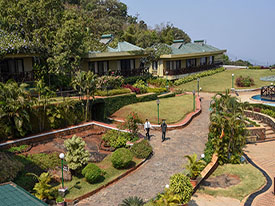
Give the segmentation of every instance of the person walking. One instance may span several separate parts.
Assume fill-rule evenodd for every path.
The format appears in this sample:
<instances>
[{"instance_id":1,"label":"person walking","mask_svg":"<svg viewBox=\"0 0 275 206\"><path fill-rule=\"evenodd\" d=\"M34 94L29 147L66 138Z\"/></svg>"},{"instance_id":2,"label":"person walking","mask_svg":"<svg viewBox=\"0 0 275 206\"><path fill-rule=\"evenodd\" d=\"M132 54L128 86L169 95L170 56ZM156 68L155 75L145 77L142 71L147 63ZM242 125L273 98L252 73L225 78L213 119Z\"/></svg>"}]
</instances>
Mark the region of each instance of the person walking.
<instances>
[{"instance_id":1,"label":"person walking","mask_svg":"<svg viewBox=\"0 0 275 206\"><path fill-rule=\"evenodd\" d=\"M167 124L166 124L164 119L163 118L161 126L162 132L162 142L165 141L166 132L167 128Z\"/></svg>"},{"instance_id":2,"label":"person walking","mask_svg":"<svg viewBox=\"0 0 275 206\"><path fill-rule=\"evenodd\" d=\"M148 120L147 118L146 121L144 125L144 131L146 131L146 137L150 142L150 133L149 135L150 130L152 127L149 121Z\"/></svg>"}]
</instances>

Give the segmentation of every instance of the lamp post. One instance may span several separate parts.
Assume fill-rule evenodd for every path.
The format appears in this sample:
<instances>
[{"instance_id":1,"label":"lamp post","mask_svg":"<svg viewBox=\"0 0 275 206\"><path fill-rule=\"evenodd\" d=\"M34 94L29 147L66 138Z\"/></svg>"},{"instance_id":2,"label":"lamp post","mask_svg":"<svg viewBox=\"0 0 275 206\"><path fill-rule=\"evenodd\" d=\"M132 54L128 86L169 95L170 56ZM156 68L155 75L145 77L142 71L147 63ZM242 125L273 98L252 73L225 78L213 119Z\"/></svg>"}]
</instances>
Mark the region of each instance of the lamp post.
<instances>
[{"instance_id":1,"label":"lamp post","mask_svg":"<svg viewBox=\"0 0 275 206\"><path fill-rule=\"evenodd\" d=\"M199 97L199 92L200 88L199 84L200 82L200 78L198 78L197 81L197 87L198 95Z\"/></svg>"},{"instance_id":2,"label":"lamp post","mask_svg":"<svg viewBox=\"0 0 275 206\"><path fill-rule=\"evenodd\" d=\"M159 123L159 108L160 100L158 98L156 101L157 105L157 109L158 119L158 125Z\"/></svg>"},{"instance_id":3,"label":"lamp post","mask_svg":"<svg viewBox=\"0 0 275 206\"><path fill-rule=\"evenodd\" d=\"M195 93L196 93L194 89L193 91L193 111L195 111Z\"/></svg>"},{"instance_id":4,"label":"lamp post","mask_svg":"<svg viewBox=\"0 0 275 206\"><path fill-rule=\"evenodd\" d=\"M234 74L232 74L232 89L234 89Z\"/></svg>"},{"instance_id":5,"label":"lamp post","mask_svg":"<svg viewBox=\"0 0 275 206\"><path fill-rule=\"evenodd\" d=\"M62 187L64 190L64 185L63 172L63 161L65 156L64 153L60 153L59 157L61 160L61 164L62 178Z\"/></svg>"},{"instance_id":6,"label":"lamp post","mask_svg":"<svg viewBox=\"0 0 275 206\"><path fill-rule=\"evenodd\" d=\"M166 76L166 87L168 91L168 86L169 88L168 83L168 73L170 72L167 71L165 72Z\"/></svg>"}]
</instances>

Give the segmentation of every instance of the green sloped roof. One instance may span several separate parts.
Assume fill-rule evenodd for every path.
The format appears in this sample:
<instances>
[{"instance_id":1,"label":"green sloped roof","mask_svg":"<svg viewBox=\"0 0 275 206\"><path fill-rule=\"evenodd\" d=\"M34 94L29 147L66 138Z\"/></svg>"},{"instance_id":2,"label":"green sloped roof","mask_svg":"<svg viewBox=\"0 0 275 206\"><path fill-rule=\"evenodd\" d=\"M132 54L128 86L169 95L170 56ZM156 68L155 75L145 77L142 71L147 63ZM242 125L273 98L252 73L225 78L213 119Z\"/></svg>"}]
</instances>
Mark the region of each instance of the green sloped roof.
<instances>
[{"instance_id":1,"label":"green sloped roof","mask_svg":"<svg viewBox=\"0 0 275 206\"><path fill-rule=\"evenodd\" d=\"M205 44L202 45L197 43L185 43L187 44L182 44L180 48L171 47L172 51L171 55L172 54L177 54L175 55L184 54L200 53L207 52L211 52L220 51L220 49L218 49L212 46Z\"/></svg>"},{"instance_id":2,"label":"green sloped roof","mask_svg":"<svg viewBox=\"0 0 275 206\"><path fill-rule=\"evenodd\" d=\"M143 50L143 49L139 47L128 42L124 41L125 42L118 42L118 44L116 48L114 48L108 47L108 52L125 52L134 51Z\"/></svg>"},{"instance_id":3,"label":"green sloped roof","mask_svg":"<svg viewBox=\"0 0 275 206\"><path fill-rule=\"evenodd\" d=\"M38 199L22 188L17 185L13 183L8 183L0 185L0 206L46 206L47 204Z\"/></svg>"}]
</instances>

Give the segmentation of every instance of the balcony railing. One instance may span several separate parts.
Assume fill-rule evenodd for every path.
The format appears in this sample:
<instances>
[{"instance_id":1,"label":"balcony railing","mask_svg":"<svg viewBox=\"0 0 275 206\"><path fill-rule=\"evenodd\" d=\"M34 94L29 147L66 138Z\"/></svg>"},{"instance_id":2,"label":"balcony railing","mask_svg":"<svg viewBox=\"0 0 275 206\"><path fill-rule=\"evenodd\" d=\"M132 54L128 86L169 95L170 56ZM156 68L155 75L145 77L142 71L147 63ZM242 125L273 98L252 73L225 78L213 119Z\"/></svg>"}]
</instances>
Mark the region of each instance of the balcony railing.
<instances>
[{"instance_id":1,"label":"balcony railing","mask_svg":"<svg viewBox=\"0 0 275 206\"><path fill-rule=\"evenodd\" d=\"M182 68L178 69L170 70L166 70L164 74L166 74L168 72L167 76L168 75L179 75L191 73L202 71L203 71L219 67L222 65L222 62L218 62L213 64L207 65L203 65L195 67Z\"/></svg>"},{"instance_id":2,"label":"balcony railing","mask_svg":"<svg viewBox=\"0 0 275 206\"><path fill-rule=\"evenodd\" d=\"M1 72L0 75L0 80L1 82L5 82L11 79L16 81L17 82L23 82L34 81L34 73L31 71L27 71L29 72L13 73Z\"/></svg>"}]
</instances>

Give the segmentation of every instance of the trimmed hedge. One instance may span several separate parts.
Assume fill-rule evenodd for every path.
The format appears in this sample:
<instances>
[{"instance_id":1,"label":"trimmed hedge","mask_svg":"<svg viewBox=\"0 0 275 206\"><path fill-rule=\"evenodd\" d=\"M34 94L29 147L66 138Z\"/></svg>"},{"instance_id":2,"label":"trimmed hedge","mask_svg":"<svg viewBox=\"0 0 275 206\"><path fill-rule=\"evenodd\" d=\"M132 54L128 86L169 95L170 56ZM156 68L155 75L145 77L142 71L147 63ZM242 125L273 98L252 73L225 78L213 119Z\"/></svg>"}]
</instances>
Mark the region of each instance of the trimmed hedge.
<instances>
[{"instance_id":1,"label":"trimmed hedge","mask_svg":"<svg viewBox=\"0 0 275 206\"><path fill-rule=\"evenodd\" d=\"M134 85L132 84L136 83L137 80L142 80L146 82L148 79L153 78L151 74L149 74L145 76L138 76L128 77L124 79L124 84L129 84Z\"/></svg>"},{"instance_id":2,"label":"trimmed hedge","mask_svg":"<svg viewBox=\"0 0 275 206\"><path fill-rule=\"evenodd\" d=\"M120 88L118 89L106 90L97 90L95 94L95 96L111 96L115 95L124 94L131 93L130 89L124 88Z\"/></svg>"},{"instance_id":3,"label":"trimmed hedge","mask_svg":"<svg viewBox=\"0 0 275 206\"><path fill-rule=\"evenodd\" d=\"M150 86L147 90L148 93L154 93L158 94L158 95L167 91L167 89L165 88L150 88Z\"/></svg>"},{"instance_id":4,"label":"trimmed hedge","mask_svg":"<svg viewBox=\"0 0 275 206\"><path fill-rule=\"evenodd\" d=\"M141 96L138 96L137 98L137 102L143 102L155 100L157 99L157 94L155 93L151 94L149 93L147 94L145 96L145 94Z\"/></svg>"},{"instance_id":5,"label":"trimmed hedge","mask_svg":"<svg viewBox=\"0 0 275 206\"><path fill-rule=\"evenodd\" d=\"M89 183L94 183L98 182L99 178L100 179L102 172L100 168L96 165L92 163L90 163L82 170L82 174Z\"/></svg>"},{"instance_id":6,"label":"trimmed hedge","mask_svg":"<svg viewBox=\"0 0 275 206\"><path fill-rule=\"evenodd\" d=\"M174 93L169 93L165 94L158 96L159 99L164 98L175 97L176 94Z\"/></svg>"},{"instance_id":7,"label":"trimmed hedge","mask_svg":"<svg viewBox=\"0 0 275 206\"><path fill-rule=\"evenodd\" d=\"M131 150L131 151L134 155L136 157L140 159L144 159L148 157L152 152L153 151L152 147L147 140L142 140L141 142L137 143L136 143L132 146L130 150Z\"/></svg>"},{"instance_id":8,"label":"trimmed hedge","mask_svg":"<svg viewBox=\"0 0 275 206\"><path fill-rule=\"evenodd\" d=\"M111 156L111 161L114 167L118 169L121 169L126 168L130 165L131 161L132 163L133 155L128 149L124 148L119 148L121 149L117 149Z\"/></svg>"},{"instance_id":9,"label":"trimmed hedge","mask_svg":"<svg viewBox=\"0 0 275 206\"><path fill-rule=\"evenodd\" d=\"M225 71L225 70L222 66L221 68L213 69L215 70L210 70L194 74L189 75L183 78L179 79L174 82L174 85L179 86L179 85L187 83L202 77L210 76L215 74L218 73Z\"/></svg>"}]
</instances>

